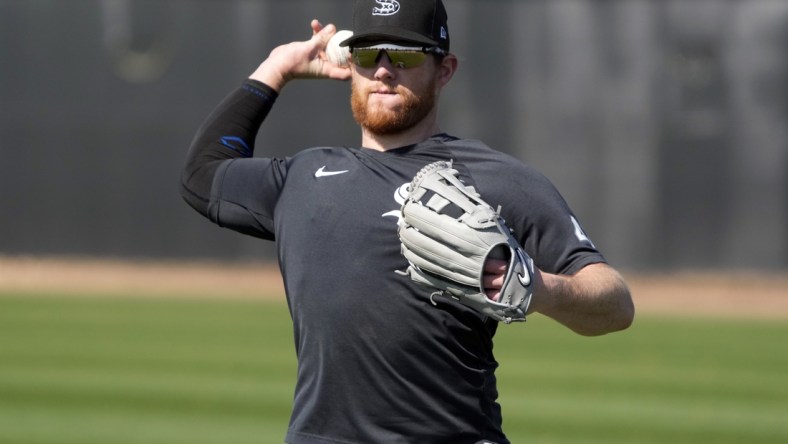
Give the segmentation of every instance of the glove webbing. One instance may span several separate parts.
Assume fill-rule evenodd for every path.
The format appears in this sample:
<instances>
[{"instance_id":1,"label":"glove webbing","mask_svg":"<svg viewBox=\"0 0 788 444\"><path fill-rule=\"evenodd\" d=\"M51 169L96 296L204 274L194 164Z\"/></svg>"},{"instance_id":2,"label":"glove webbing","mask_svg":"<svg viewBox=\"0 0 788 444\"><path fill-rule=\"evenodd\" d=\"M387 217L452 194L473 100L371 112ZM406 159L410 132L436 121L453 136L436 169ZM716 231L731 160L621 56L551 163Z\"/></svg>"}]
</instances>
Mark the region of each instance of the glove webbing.
<instances>
[{"instance_id":1,"label":"glove webbing","mask_svg":"<svg viewBox=\"0 0 788 444\"><path fill-rule=\"evenodd\" d=\"M466 186L453 174L458 172L452 169L437 171L437 175L432 175L417 177L411 185L411 190L419 190L412 195L412 200L417 201L421 200L428 190L434 193L425 204L440 214L452 202L461 208L463 213L458 219L473 228L488 228L495 225L495 220L489 217L489 206L480 199L479 195L472 186ZM440 179L452 186L437 184Z\"/></svg>"}]
</instances>

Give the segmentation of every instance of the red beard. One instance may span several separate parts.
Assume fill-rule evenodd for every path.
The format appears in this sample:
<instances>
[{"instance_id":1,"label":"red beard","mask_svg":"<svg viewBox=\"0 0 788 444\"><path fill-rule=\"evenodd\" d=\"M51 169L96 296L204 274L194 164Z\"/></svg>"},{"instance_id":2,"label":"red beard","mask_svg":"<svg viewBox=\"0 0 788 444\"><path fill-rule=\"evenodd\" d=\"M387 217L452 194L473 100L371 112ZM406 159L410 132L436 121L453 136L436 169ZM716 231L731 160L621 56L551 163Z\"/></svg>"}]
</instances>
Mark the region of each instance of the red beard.
<instances>
[{"instance_id":1,"label":"red beard","mask_svg":"<svg viewBox=\"0 0 788 444\"><path fill-rule=\"evenodd\" d=\"M351 105L354 118L361 127L376 135L390 135L397 134L412 128L425 118L433 110L436 96L434 82L430 82L418 95L398 85L395 90L403 99L403 104L391 109L383 108L382 106L369 104L369 95L359 90L354 81L351 87Z\"/></svg>"}]
</instances>

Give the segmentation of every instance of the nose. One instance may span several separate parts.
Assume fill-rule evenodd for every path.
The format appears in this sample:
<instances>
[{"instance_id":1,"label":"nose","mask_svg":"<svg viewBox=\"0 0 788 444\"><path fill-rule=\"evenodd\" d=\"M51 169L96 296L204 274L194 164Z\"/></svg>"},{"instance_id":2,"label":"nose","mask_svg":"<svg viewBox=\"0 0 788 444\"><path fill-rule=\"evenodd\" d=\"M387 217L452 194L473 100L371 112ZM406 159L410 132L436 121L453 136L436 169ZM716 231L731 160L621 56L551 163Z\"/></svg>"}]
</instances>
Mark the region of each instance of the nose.
<instances>
[{"instance_id":1,"label":"nose","mask_svg":"<svg viewBox=\"0 0 788 444\"><path fill-rule=\"evenodd\" d=\"M377 61L377 66L375 72L374 77L379 80L384 79L390 79L394 77L396 71L389 57L387 52L381 51Z\"/></svg>"}]
</instances>

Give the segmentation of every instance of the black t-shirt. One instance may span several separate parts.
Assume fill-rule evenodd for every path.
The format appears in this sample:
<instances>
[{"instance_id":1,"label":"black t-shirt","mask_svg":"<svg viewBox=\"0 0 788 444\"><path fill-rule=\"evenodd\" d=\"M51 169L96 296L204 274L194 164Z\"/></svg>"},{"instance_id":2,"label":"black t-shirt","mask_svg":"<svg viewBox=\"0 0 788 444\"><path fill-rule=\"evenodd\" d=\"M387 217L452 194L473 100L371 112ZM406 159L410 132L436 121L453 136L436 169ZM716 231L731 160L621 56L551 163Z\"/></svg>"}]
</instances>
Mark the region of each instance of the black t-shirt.
<instances>
[{"instance_id":1,"label":"black t-shirt","mask_svg":"<svg viewBox=\"0 0 788 444\"><path fill-rule=\"evenodd\" d=\"M275 94L261 83L247 82L219 106L199 132L191 149L184 176L183 195L192 206L221 226L276 242L293 325L298 371L292 415L286 441L292 443L368 443L389 442L440 443L508 442L503 433L494 371L498 365L493 355L493 338L498 324L449 298L437 297L431 303L430 292L396 271L407 268L396 232L405 187L421 167L436 160L452 160L463 181L473 186L492 207L501 206L504 219L538 267L545 272L571 274L592 263L605 260L585 236L563 198L544 176L517 160L473 140L461 140L442 133L418 144L384 152L354 147L314 147L284 159L251 157L257 129L275 100Z\"/></svg>"}]
</instances>

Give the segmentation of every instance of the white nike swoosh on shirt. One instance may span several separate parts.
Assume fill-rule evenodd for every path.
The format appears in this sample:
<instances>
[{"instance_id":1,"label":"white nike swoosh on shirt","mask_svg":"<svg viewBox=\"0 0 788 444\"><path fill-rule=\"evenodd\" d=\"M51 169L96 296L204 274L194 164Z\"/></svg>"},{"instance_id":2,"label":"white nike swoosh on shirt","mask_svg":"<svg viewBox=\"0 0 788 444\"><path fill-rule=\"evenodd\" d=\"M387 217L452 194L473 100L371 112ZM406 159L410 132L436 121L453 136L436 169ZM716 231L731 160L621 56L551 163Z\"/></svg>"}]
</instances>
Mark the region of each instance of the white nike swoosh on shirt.
<instances>
[{"instance_id":1,"label":"white nike swoosh on shirt","mask_svg":"<svg viewBox=\"0 0 788 444\"><path fill-rule=\"evenodd\" d=\"M332 176L347 173L348 171L349 170L335 171L325 171L326 166L323 166L316 171L314 175L315 177L319 177Z\"/></svg>"}]
</instances>

